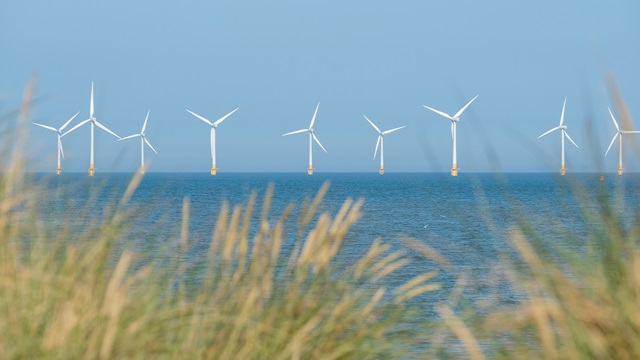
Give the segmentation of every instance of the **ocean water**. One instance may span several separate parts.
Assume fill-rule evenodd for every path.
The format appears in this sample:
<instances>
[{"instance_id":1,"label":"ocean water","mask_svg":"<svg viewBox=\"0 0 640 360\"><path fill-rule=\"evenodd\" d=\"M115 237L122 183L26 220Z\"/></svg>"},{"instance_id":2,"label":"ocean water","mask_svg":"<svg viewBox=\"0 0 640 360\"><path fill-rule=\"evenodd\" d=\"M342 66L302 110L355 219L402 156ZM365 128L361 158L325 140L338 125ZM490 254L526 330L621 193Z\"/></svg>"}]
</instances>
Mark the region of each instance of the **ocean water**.
<instances>
[{"instance_id":1,"label":"ocean water","mask_svg":"<svg viewBox=\"0 0 640 360\"><path fill-rule=\"evenodd\" d=\"M330 186L320 211L335 214L347 198L364 200L362 219L354 225L348 236L339 260L346 265L355 263L376 238L390 244L395 250L404 248L400 240L408 236L426 244L440 253L453 265L446 270L410 249L405 249L412 265L390 278L397 283L407 280L423 272L438 269L441 273L435 280L444 284L444 291L416 299L417 305L423 305L428 316L434 303L446 300L452 289L464 279L464 294L470 302L494 302L502 307L520 301L520 295L512 289L504 273L506 265L504 258L518 259L510 244L510 230L525 223L535 231L541 244L560 253L585 256L589 230L602 225L585 214L598 209L597 200L600 193L611 201L615 211L628 225L638 213L640 176L636 174L608 175L602 182L599 174L573 174L562 177L557 174L542 173L492 174L462 174L456 178L445 174L405 173L380 175L372 173L317 173L312 176L294 173L221 173L214 177L208 174L148 173L143 179L128 205L134 212L125 241L135 250L151 256L166 244L178 242L183 199L188 198L190 202L190 257L204 255L222 203L245 204L254 190L258 194L257 213L269 184L275 187L270 219L274 222L289 203L295 203L297 212L305 198L311 198L326 181ZM92 178L84 174L69 173L58 176L33 175L34 182L48 189L37 199L40 221L51 227L70 226L78 231L100 222L103 214L115 208L133 175L120 173L98 174ZM286 224L287 237L292 240L298 231L295 213Z\"/></svg>"}]
</instances>

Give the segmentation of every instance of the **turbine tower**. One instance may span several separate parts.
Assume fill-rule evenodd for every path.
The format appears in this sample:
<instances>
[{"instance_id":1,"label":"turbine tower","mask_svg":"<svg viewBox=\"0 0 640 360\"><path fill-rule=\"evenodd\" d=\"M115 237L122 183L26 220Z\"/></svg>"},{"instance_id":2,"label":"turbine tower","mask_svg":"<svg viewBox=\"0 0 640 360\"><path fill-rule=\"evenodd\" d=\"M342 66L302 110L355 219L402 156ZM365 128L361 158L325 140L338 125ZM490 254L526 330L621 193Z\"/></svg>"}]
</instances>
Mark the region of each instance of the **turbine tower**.
<instances>
[{"instance_id":1,"label":"turbine tower","mask_svg":"<svg viewBox=\"0 0 640 360\"><path fill-rule=\"evenodd\" d=\"M61 157L64 158L63 148L61 140L62 132L68 125L79 113L77 113L72 117L58 129L56 129L50 126L40 124L34 122L33 124L49 130L53 131L57 133L57 167L56 174L60 175L61 171Z\"/></svg>"},{"instance_id":2,"label":"turbine tower","mask_svg":"<svg viewBox=\"0 0 640 360\"><path fill-rule=\"evenodd\" d=\"M236 108L236 109L227 114L213 123L207 119L187 109L184 109L201 120L208 124L211 128L210 132L211 146L211 152L212 160L211 175L216 175L217 173L216 163L215 140L216 130L217 126L221 123L228 117L240 108Z\"/></svg>"},{"instance_id":3,"label":"turbine tower","mask_svg":"<svg viewBox=\"0 0 640 360\"><path fill-rule=\"evenodd\" d=\"M89 122L91 123L91 129L90 152L90 164L88 172L90 176L94 176L95 172L94 161L94 125L98 127L119 139L121 138L116 134L97 121L96 117L94 115L94 85L92 81L91 91L90 106L90 118L81 122L62 135L64 136L70 133L76 129Z\"/></svg>"},{"instance_id":4,"label":"turbine tower","mask_svg":"<svg viewBox=\"0 0 640 360\"><path fill-rule=\"evenodd\" d=\"M132 138L139 137L141 138L141 162L140 173L143 174L145 173L144 158L144 154L145 142L157 155L158 153L157 152L146 138L145 133L145 131L150 112L150 110L149 110L146 116L141 132L138 134L131 135L120 139L117 141L119 141Z\"/></svg>"},{"instance_id":5,"label":"turbine tower","mask_svg":"<svg viewBox=\"0 0 640 360\"><path fill-rule=\"evenodd\" d=\"M374 159L376 158L377 154L378 147L380 146L381 155L380 162L380 168L379 173L384 175L384 135L391 133L407 126L398 127L393 129L382 132L370 119L363 115L364 117L372 126L379 134L377 141L375 150L374 155Z\"/></svg>"},{"instance_id":6,"label":"turbine tower","mask_svg":"<svg viewBox=\"0 0 640 360\"><path fill-rule=\"evenodd\" d=\"M611 148L616 139L619 138L619 164L618 173L620 176L623 172L622 161L622 135L627 134L633 134L640 133L640 131L624 130L620 130L620 129L616 120L609 107L608 109L617 131L612 140L605 154L605 157Z\"/></svg>"},{"instance_id":7,"label":"turbine tower","mask_svg":"<svg viewBox=\"0 0 640 360\"><path fill-rule=\"evenodd\" d=\"M326 150L315 135L313 130L313 126L315 121L317 112L319 107L319 103L318 103L312 118L309 128L305 129L298 130L281 135L286 136L294 134L308 132L309 134L309 161L308 174L311 175L313 174L312 157L312 144L314 139L326 154L327 152Z\"/></svg>"},{"instance_id":8,"label":"turbine tower","mask_svg":"<svg viewBox=\"0 0 640 360\"><path fill-rule=\"evenodd\" d=\"M566 131L567 127L566 125L563 125L565 109L566 102L567 98L565 97L561 115L560 122L559 126L553 128L544 133L538 137L538 139L556 130L561 129L561 165L560 174L564 176L566 172L565 167L565 140L564 142L565 137L578 148L577 144L573 141Z\"/></svg>"},{"instance_id":9,"label":"turbine tower","mask_svg":"<svg viewBox=\"0 0 640 360\"><path fill-rule=\"evenodd\" d=\"M458 111L455 115L451 116L443 112L424 105L422 106L442 116L451 120L451 131L453 143L453 156L452 163L451 176L457 176L458 174L457 162L456 139L456 127L461 115L466 109L478 96L477 94L472 100L468 102L465 106Z\"/></svg>"}]
</instances>

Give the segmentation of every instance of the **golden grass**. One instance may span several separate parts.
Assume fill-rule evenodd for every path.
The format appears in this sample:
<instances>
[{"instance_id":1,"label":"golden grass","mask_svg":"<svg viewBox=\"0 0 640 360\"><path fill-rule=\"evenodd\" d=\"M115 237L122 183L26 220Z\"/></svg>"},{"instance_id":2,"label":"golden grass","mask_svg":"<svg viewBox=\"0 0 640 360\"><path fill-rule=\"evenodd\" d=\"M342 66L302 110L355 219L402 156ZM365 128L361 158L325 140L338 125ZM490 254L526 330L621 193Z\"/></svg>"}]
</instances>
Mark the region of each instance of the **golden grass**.
<instances>
[{"instance_id":1,"label":"golden grass","mask_svg":"<svg viewBox=\"0 0 640 360\"><path fill-rule=\"evenodd\" d=\"M630 221L622 219L619 213L621 194L610 194L604 185L597 188L595 198L577 184L573 189L581 203L584 220L588 227L586 244L581 254L570 254L551 250L539 240L545 236L530 226L524 214L512 230L509 238L519 257L503 263L508 272L513 288L522 293L525 298L513 307L492 308L488 315L471 311L465 314L464 322L447 306L439 306L439 311L452 334L460 340L470 358L480 359L486 356L502 359L640 359L640 214L633 214ZM631 127L632 121L614 81L610 77L609 86L624 125ZM565 240L572 241L568 235Z\"/></svg>"},{"instance_id":2,"label":"golden grass","mask_svg":"<svg viewBox=\"0 0 640 360\"><path fill-rule=\"evenodd\" d=\"M406 302L415 297L438 288L432 281L436 273L420 275L394 290L384 281L388 275L405 267L410 261L400 252L390 252L389 247L377 240L357 263L348 267L335 261L350 228L361 216L362 201L347 200L335 215L316 213L328 187L323 187L312 201L306 202L300 213L298 234L291 254L282 252L286 236L285 222L294 210L290 205L275 222L269 220L272 189L268 190L259 214L255 208L255 192L244 206L223 206L218 215L208 248L197 261L189 259L190 243L189 227L191 212L189 199L184 199L177 251L153 260L129 250L125 239L129 212L126 206L141 178L134 177L116 209L82 233L74 233L67 225L53 232L39 221L33 200L38 190L26 181L20 158L20 142L15 142L14 156L0 179L0 331L0 358L103 358L323 359L411 357L412 338L395 328L407 311ZM20 118L26 119L33 91L30 84ZM259 219L258 230L250 230L253 219Z\"/></svg>"},{"instance_id":3,"label":"golden grass","mask_svg":"<svg viewBox=\"0 0 640 360\"><path fill-rule=\"evenodd\" d=\"M2 144L2 153L10 156L0 180L0 358L109 358L315 359L440 358L468 358L543 359L640 359L640 217L636 214L631 225L625 225L612 209L611 194L601 193L596 208L585 206L584 219L596 219L606 227L590 231L590 241L596 250L582 258L553 256L565 260L561 265L549 259L547 250L534 246L540 235L523 220L511 231L510 241L521 258L513 261L509 275L514 287L527 297L512 308L495 308L488 314L474 312L458 302L462 290L453 289L449 302L433 306L440 318L423 325L413 321L410 331L404 331L411 312L408 302L418 296L440 289L435 272L411 275L405 283L391 288L385 280L393 273L407 268L409 260L404 251L391 251L391 246L377 239L356 263L346 266L336 260L352 225L360 219L362 202L347 200L335 215L317 213L328 187L322 187L314 199L304 203L298 217L298 230L291 251L285 251L286 223L295 208L290 204L274 222L270 216L273 188L269 188L258 211L255 192L244 206L221 206L207 250L196 260L190 259L191 241L189 225L192 215L189 199L184 199L178 241L155 260L127 249L128 203L141 180L141 174L133 178L115 210L80 234L65 225L54 233L39 221L33 200L38 190L23 177L22 134ZM437 251L414 239L402 243L453 274L456 268ZM18 124L26 123L36 84L32 81L25 91ZM627 112L622 111L624 124L631 122Z\"/></svg>"}]
</instances>

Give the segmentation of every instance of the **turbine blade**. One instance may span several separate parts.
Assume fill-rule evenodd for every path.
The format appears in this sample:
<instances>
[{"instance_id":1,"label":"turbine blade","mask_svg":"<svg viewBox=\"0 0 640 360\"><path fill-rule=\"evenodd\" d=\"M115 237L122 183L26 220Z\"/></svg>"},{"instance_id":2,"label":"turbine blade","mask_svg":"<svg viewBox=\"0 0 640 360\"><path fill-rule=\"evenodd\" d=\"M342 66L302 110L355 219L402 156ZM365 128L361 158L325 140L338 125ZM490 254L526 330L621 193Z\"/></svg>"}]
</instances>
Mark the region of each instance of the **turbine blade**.
<instances>
[{"instance_id":1,"label":"turbine blade","mask_svg":"<svg viewBox=\"0 0 640 360\"><path fill-rule=\"evenodd\" d=\"M640 133L640 131L622 131L623 134L633 134Z\"/></svg>"},{"instance_id":2,"label":"turbine blade","mask_svg":"<svg viewBox=\"0 0 640 360\"><path fill-rule=\"evenodd\" d=\"M62 144L61 140L61 136L59 134L58 138L58 142L60 149L61 154L63 159L65 158Z\"/></svg>"},{"instance_id":3,"label":"turbine blade","mask_svg":"<svg viewBox=\"0 0 640 360\"><path fill-rule=\"evenodd\" d=\"M50 126L45 125L33 122L33 124L39 126L43 128L57 132L58 130Z\"/></svg>"},{"instance_id":4,"label":"turbine blade","mask_svg":"<svg viewBox=\"0 0 640 360\"><path fill-rule=\"evenodd\" d=\"M567 97L566 96L563 104L563 106L561 116L560 122L559 126L562 126L564 118L565 109Z\"/></svg>"},{"instance_id":5,"label":"turbine blade","mask_svg":"<svg viewBox=\"0 0 640 360\"><path fill-rule=\"evenodd\" d=\"M616 128L618 132L619 131L620 131L619 127L617 123L613 114L612 113L610 108L608 107L609 112Z\"/></svg>"},{"instance_id":6,"label":"turbine blade","mask_svg":"<svg viewBox=\"0 0 640 360\"><path fill-rule=\"evenodd\" d=\"M377 155L377 151L382 137L383 136L379 135L377 141L373 159L375 160Z\"/></svg>"},{"instance_id":7,"label":"turbine blade","mask_svg":"<svg viewBox=\"0 0 640 360\"><path fill-rule=\"evenodd\" d=\"M606 156L614 143L617 137L621 135L618 133L616 133L613 138L605 154L605 156Z\"/></svg>"},{"instance_id":8,"label":"turbine blade","mask_svg":"<svg viewBox=\"0 0 640 360\"><path fill-rule=\"evenodd\" d=\"M452 141L454 137L454 121L451 121L450 129L451 131Z\"/></svg>"},{"instance_id":9,"label":"turbine blade","mask_svg":"<svg viewBox=\"0 0 640 360\"><path fill-rule=\"evenodd\" d=\"M324 150L326 154L327 153L326 149L323 146L319 141L318 139L312 131L312 135L314 139L323 150L323 152Z\"/></svg>"},{"instance_id":10,"label":"turbine blade","mask_svg":"<svg viewBox=\"0 0 640 360\"><path fill-rule=\"evenodd\" d=\"M120 136L119 136L107 128L99 122L96 120L94 120L95 124L102 129L107 132L111 134L119 139L120 139Z\"/></svg>"},{"instance_id":11,"label":"turbine blade","mask_svg":"<svg viewBox=\"0 0 640 360\"><path fill-rule=\"evenodd\" d=\"M578 146L571 138L565 130L563 130L563 134L567 137L567 139L571 141L571 143L572 143L578 148L579 148Z\"/></svg>"},{"instance_id":12,"label":"turbine blade","mask_svg":"<svg viewBox=\"0 0 640 360\"><path fill-rule=\"evenodd\" d=\"M315 121L319 106L320 103L318 103L313 115L309 128L310 129L312 129Z\"/></svg>"},{"instance_id":13,"label":"turbine blade","mask_svg":"<svg viewBox=\"0 0 640 360\"><path fill-rule=\"evenodd\" d=\"M544 133L538 137L538 139L556 130L560 128L559 126L557 127L555 127Z\"/></svg>"},{"instance_id":14,"label":"turbine blade","mask_svg":"<svg viewBox=\"0 0 640 360\"><path fill-rule=\"evenodd\" d=\"M193 115L200 119L211 126L213 126L213 125L210 121L203 117L187 109L184 109Z\"/></svg>"},{"instance_id":15,"label":"turbine blade","mask_svg":"<svg viewBox=\"0 0 640 360\"><path fill-rule=\"evenodd\" d=\"M453 118L447 114L443 112L432 108L425 105L422 106L434 112L451 120L453 120Z\"/></svg>"},{"instance_id":16,"label":"turbine blade","mask_svg":"<svg viewBox=\"0 0 640 360\"><path fill-rule=\"evenodd\" d=\"M400 127L399 127L389 130L383 132L382 135L385 135L393 132L406 127L407 126L402 126Z\"/></svg>"},{"instance_id":17,"label":"turbine blade","mask_svg":"<svg viewBox=\"0 0 640 360\"><path fill-rule=\"evenodd\" d=\"M147 137L143 137L144 140L147 145L157 154L158 154L157 152L146 138Z\"/></svg>"},{"instance_id":18,"label":"turbine blade","mask_svg":"<svg viewBox=\"0 0 640 360\"><path fill-rule=\"evenodd\" d=\"M128 139L138 137L142 135L140 134L133 134L135 135L126 136L128 137L119 138L118 141L120 141Z\"/></svg>"},{"instance_id":19,"label":"turbine blade","mask_svg":"<svg viewBox=\"0 0 640 360\"><path fill-rule=\"evenodd\" d=\"M380 135L381 132L377 126L368 118L364 115L363 116L373 127Z\"/></svg>"},{"instance_id":20,"label":"turbine blade","mask_svg":"<svg viewBox=\"0 0 640 360\"><path fill-rule=\"evenodd\" d=\"M477 95L471 100L461 109L452 117L454 118L459 118L459 117L466 109L479 95Z\"/></svg>"},{"instance_id":21,"label":"turbine blade","mask_svg":"<svg viewBox=\"0 0 640 360\"><path fill-rule=\"evenodd\" d=\"M90 118L93 118L94 116L94 84L92 80L91 91L90 108Z\"/></svg>"},{"instance_id":22,"label":"turbine blade","mask_svg":"<svg viewBox=\"0 0 640 360\"><path fill-rule=\"evenodd\" d=\"M309 129L300 129L302 130L298 130L284 134L281 136L286 136L288 135L300 133L309 131Z\"/></svg>"},{"instance_id":23,"label":"turbine blade","mask_svg":"<svg viewBox=\"0 0 640 360\"><path fill-rule=\"evenodd\" d=\"M240 108L236 108L236 109L232 111L216 121L213 125L216 126L223 122L224 120L238 110Z\"/></svg>"},{"instance_id":24,"label":"turbine blade","mask_svg":"<svg viewBox=\"0 0 640 360\"><path fill-rule=\"evenodd\" d=\"M77 113L72 117L61 127L60 127L59 131L61 131L65 129L68 125L79 113L79 112Z\"/></svg>"},{"instance_id":25,"label":"turbine blade","mask_svg":"<svg viewBox=\"0 0 640 360\"><path fill-rule=\"evenodd\" d=\"M142 135L145 131L148 119L150 112L150 111L149 109L145 119L141 132Z\"/></svg>"},{"instance_id":26,"label":"turbine blade","mask_svg":"<svg viewBox=\"0 0 640 360\"><path fill-rule=\"evenodd\" d=\"M60 136L62 136L62 137L68 134L78 128L90 121L90 119L88 119L81 122Z\"/></svg>"}]
</instances>

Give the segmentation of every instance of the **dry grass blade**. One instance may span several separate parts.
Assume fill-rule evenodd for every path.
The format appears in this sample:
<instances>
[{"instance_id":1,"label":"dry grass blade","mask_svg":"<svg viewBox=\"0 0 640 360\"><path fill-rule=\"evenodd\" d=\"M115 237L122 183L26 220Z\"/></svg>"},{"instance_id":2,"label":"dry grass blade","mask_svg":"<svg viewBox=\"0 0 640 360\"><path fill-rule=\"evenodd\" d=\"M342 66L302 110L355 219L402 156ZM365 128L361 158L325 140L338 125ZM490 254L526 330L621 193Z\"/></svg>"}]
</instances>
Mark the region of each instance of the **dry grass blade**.
<instances>
[{"instance_id":1,"label":"dry grass blade","mask_svg":"<svg viewBox=\"0 0 640 360\"><path fill-rule=\"evenodd\" d=\"M452 266L450 262L436 250L430 247L424 243L412 238L403 238L401 241L405 246L416 251L422 255L426 258L434 262L444 269L449 271L452 270Z\"/></svg>"},{"instance_id":2,"label":"dry grass blade","mask_svg":"<svg viewBox=\"0 0 640 360\"><path fill-rule=\"evenodd\" d=\"M453 312L448 306L444 305L438 307L438 312L444 321L458 338L460 339L470 358L476 360L481 360L485 358L477 341L473 334Z\"/></svg>"},{"instance_id":3,"label":"dry grass blade","mask_svg":"<svg viewBox=\"0 0 640 360\"><path fill-rule=\"evenodd\" d=\"M362 201L346 200L335 215L319 212L329 184L322 186L315 197L301 209L298 221L298 237L288 238L289 217L296 207L289 205L277 217L270 217L274 187L267 188L261 212L254 211L257 196L253 193L247 203L230 208L225 202L219 210L208 248L200 249L192 221L198 218L186 197L182 204L182 218L169 233L151 241L169 245L148 253L127 232L133 221L134 194L142 179L140 174L133 177L119 201L115 201L95 224L83 224L81 231L69 226L63 215L55 226L37 221L38 209L24 199L34 196L38 190L25 182L23 163L13 160L2 177L3 197L0 201L0 314L0 358L139 358L344 359L409 357L415 343L413 335L397 330L399 323L410 313L404 301L436 288L432 274L425 274L399 286L399 292L386 291L398 286L387 275L405 268L409 261L402 252L391 252L388 245L376 240L363 258L354 259L354 267L339 259L351 227L361 218ZM26 91L21 112L21 123L26 122L34 90L33 82Z\"/></svg>"}]
</instances>

